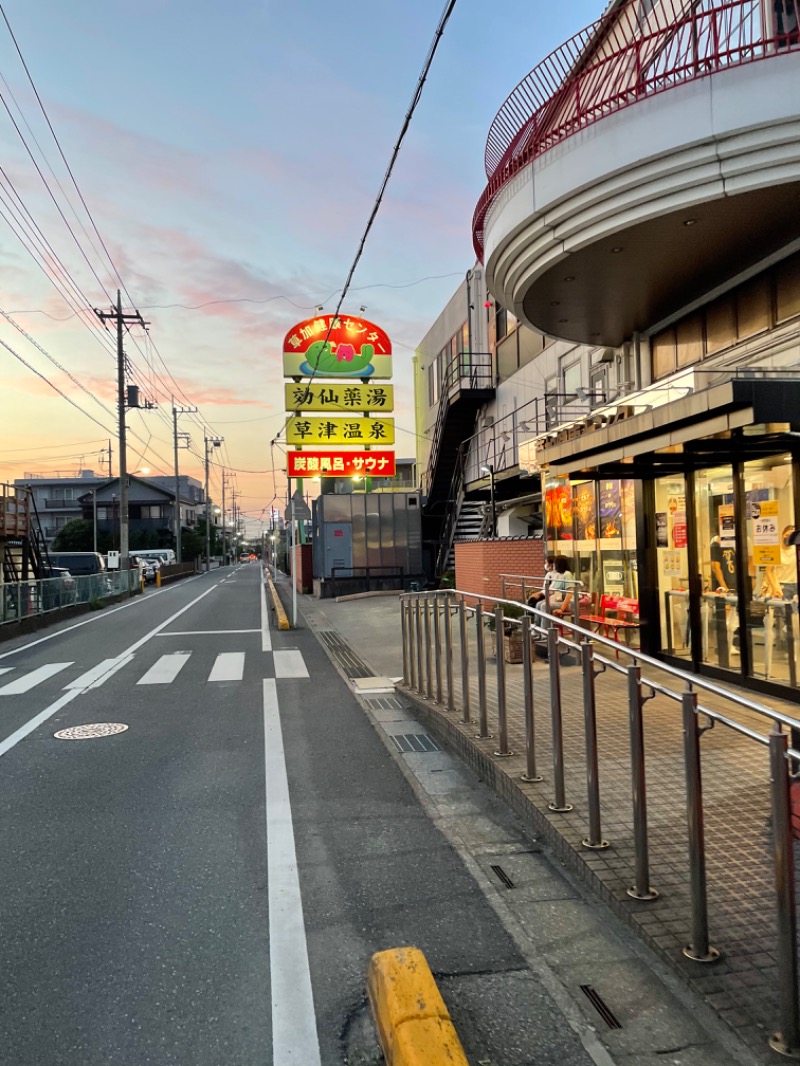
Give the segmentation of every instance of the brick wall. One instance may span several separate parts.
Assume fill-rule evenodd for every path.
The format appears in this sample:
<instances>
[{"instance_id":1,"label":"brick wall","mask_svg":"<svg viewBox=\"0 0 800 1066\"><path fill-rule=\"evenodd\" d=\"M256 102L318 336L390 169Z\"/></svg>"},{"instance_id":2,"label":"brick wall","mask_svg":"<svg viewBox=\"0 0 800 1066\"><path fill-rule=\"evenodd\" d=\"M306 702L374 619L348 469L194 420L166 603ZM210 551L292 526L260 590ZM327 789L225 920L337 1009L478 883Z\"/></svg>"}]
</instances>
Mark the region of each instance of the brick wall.
<instances>
[{"instance_id":1,"label":"brick wall","mask_svg":"<svg viewBox=\"0 0 800 1066\"><path fill-rule=\"evenodd\" d=\"M311 544L297 544L295 548L295 583L299 593L311 593L313 589L313 561Z\"/></svg>"},{"instance_id":2,"label":"brick wall","mask_svg":"<svg viewBox=\"0 0 800 1066\"><path fill-rule=\"evenodd\" d=\"M542 579L544 575L545 544L543 540L509 538L484 541L455 542L455 587L460 591L476 593L488 596L500 597L502 590L501 574L518 575ZM509 587L507 583L506 598L519 599L521 591L520 585Z\"/></svg>"}]
</instances>

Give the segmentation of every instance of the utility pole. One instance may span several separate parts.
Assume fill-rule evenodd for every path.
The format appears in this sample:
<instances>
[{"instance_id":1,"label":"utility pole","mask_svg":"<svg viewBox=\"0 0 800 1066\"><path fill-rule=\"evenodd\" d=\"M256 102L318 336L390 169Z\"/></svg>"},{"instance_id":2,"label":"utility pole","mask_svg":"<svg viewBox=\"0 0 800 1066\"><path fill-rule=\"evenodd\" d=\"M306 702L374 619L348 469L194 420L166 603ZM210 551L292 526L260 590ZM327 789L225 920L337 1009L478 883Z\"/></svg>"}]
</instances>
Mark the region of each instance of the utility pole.
<instances>
[{"instance_id":1,"label":"utility pole","mask_svg":"<svg viewBox=\"0 0 800 1066\"><path fill-rule=\"evenodd\" d=\"M222 538L222 545L223 565L227 564L226 526L226 488L227 476L223 468L222 475L222 530L221 534Z\"/></svg>"},{"instance_id":2,"label":"utility pole","mask_svg":"<svg viewBox=\"0 0 800 1066\"><path fill-rule=\"evenodd\" d=\"M173 417L174 461L175 496L175 541L176 559L178 563L182 562L181 537L182 533L181 524L179 465L178 453L179 447L189 448L191 442L189 434L185 432L178 433L178 416L182 414L197 413L197 407L176 407L174 400L172 409Z\"/></svg>"},{"instance_id":3,"label":"utility pole","mask_svg":"<svg viewBox=\"0 0 800 1066\"><path fill-rule=\"evenodd\" d=\"M95 309L95 314L104 323L109 320L115 321L117 333L118 444L119 455L120 505L120 569L129 570L129 518L125 412L126 414L126 363L123 342L124 330L127 323L137 324L143 327L147 325L138 311L123 313L122 309L121 292L117 289L117 305L109 312Z\"/></svg>"},{"instance_id":4,"label":"utility pole","mask_svg":"<svg viewBox=\"0 0 800 1066\"><path fill-rule=\"evenodd\" d=\"M209 486L209 450L210 446L215 448L220 447L225 438L209 438L204 435L205 459L205 510L206 532L206 572L210 571L210 546L211 542L210 533L210 509Z\"/></svg>"}]
</instances>

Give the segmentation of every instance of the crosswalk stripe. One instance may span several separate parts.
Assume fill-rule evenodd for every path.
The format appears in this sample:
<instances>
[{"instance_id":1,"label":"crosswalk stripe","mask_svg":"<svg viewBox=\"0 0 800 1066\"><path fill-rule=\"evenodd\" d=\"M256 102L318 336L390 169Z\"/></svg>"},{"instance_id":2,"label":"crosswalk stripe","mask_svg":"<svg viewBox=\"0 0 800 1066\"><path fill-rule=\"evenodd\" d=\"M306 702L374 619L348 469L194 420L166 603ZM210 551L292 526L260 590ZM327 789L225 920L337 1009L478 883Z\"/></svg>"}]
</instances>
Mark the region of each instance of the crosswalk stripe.
<instances>
[{"instance_id":1,"label":"crosswalk stripe","mask_svg":"<svg viewBox=\"0 0 800 1066\"><path fill-rule=\"evenodd\" d=\"M11 671L14 668L8 667L2 667L4 668L0 668L0 674L3 674Z\"/></svg>"},{"instance_id":2,"label":"crosswalk stripe","mask_svg":"<svg viewBox=\"0 0 800 1066\"><path fill-rule=\"evenodd\" d=\"M243 677L245 658L245 653L241 652L219 653L208 678L208 682L239 681Z\"/></svg>"},{"instance_id":3,"label":"crosswalk stripe","mask_svg":"<svg viewBox=\"0 0 800 1066\"><path fill-rule=\"evenodd\" d=\"M129 656L122 659L114 658L106 659L65 686L65 690L100 687L99 682L114 673L132 660L134 656Z\"/></svg>"},{"instance_id":4,"label":"crosswalk stripe","mask_svg":"<svg viewBox=\"0 0 800 1066\"><path fill-rule=\"evenodd\" d=\"M299 650L293 649L286 650L274 650L273 655L276 678L308 678L309 674L302 654Z\"/></svg>"},{"instance_id":5,"label":"crosswalk stripe","mask_svg":"<svg viewBox=\"0 0 800 1066\"><path fill-rule=\"evenodd\" d=\"M164 655L157 661L137 683L139 685L162 684L170 684L175 679L191 655L191 652L177 652Z\"/></svg>"},{"instance_id":6,"label":"crosswalk stripe","mask_svg":"<svg viewBox=\"0 0 800 1066\"><path fill-rule=\"evenodd\" d=\"M21 694L29 691L44 681L70 666L73 662L47 664L4 685L0 690L0 696Z\"/></svg>"}]
</instances>

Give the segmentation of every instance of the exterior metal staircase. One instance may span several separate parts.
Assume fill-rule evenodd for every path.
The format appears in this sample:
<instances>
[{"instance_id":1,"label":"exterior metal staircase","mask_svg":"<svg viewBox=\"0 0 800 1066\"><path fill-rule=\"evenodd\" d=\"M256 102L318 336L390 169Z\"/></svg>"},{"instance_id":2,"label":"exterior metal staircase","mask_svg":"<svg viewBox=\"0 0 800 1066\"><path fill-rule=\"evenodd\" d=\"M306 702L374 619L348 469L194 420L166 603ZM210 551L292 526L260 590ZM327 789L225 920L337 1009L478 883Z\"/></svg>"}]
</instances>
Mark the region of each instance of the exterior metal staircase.
<instances>
[{"instance_id":1,"label":"exterior metal staircase","mask_svg":"<svg viewBox=\"0 0 800 1066\"><path fill-rule=\"evenodd\" d=\"M437 420L426 477L426 500L423 510L423 537L431 548L435 561L436 576L440 576L448 567L462 499L465 461L464 442L474 434L478 411L495 393L491 353L459 353L450 363L444 376Z\"/></svg>"},{"instance_id":2,"label":"exterior metal staircase","mask_svg":"<svg viewBox=\"0 0 800 1066\"><path fill-rule=\"evenodd\" d=\"M0 483L0 559L2 563L2 583L14 583L44 576L49 566L49 559L32 494L28 488Z\"/></svg>"}]
</instances>

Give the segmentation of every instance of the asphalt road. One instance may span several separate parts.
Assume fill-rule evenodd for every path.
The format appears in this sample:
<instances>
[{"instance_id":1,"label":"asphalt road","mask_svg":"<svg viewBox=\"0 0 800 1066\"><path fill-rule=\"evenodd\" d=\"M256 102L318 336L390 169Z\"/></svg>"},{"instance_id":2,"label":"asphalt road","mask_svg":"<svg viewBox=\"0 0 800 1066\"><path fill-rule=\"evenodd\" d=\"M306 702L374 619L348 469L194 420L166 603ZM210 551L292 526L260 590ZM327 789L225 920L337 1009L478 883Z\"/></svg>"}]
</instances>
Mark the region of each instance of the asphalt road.
<instances>
[{"instance_id":1,"label":"asphalt road","mask_svg":"<svg viewBox=\"0 0 800 1066\"><path fill-rule=\"evenodd\" d=\"M0 1061L17 1066L275 1066L379 1062L363 992L368 961L374 951L404 944L420 945L454 1001L463 1004L467 1049L512 1066L526 1062L587 1066L592 1060L522 956L464 862L431 819L406 775L309 630L281 634L268 628L258 564L201 576L46 632L0 645ZM54 732L91 723L121 723L126 731L87 740L56 740Z\"/></svg>"}]
</instances>

